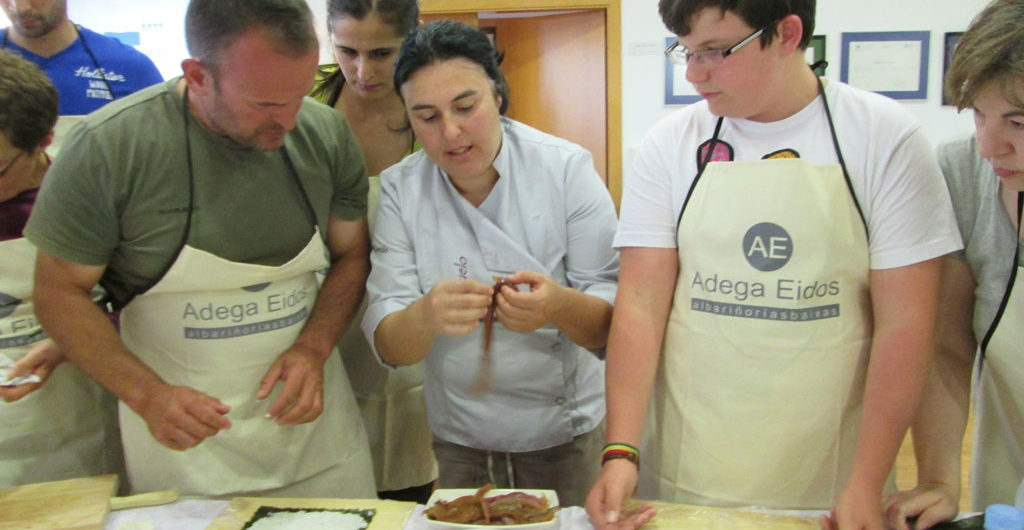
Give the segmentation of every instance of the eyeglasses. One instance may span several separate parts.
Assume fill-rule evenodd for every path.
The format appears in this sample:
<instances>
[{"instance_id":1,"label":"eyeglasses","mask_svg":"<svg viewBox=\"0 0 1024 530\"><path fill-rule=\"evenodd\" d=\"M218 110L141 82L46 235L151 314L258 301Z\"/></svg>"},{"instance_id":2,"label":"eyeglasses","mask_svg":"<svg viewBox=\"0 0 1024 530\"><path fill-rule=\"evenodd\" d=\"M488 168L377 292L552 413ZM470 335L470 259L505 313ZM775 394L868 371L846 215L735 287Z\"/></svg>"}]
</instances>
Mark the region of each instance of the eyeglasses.
<instances>
[{"instance_id":1,"label":"eyeglasses","mask_svg":"<svg viewBox=\"0 0 1024 530\"><path fill-rule=\"evenodd\" d=\"M5 177L8 172L11 168L19 159L19 158L25 154L24 150L18 152L18 154L11 158L4 166L2 170L0 170L0 178Z\"/></svg>"},{"instance_id":2,"label":"eyeglasses","mask_svg":"<svg viewBox=\"0 0 1024 530\"><path fill-rule=\"evenodd\" d=\"M689 64L691 59L696 59L697 64L701 64L707 68L716 68L722 65L726 58L759 36L767 29L775 23L761 28L752 33L736 44L726 49L711 49L695 51L691 51L677 41L668 46L664 52L666 56L676 64L685 66Z\"/></svg>"}]
</instances>

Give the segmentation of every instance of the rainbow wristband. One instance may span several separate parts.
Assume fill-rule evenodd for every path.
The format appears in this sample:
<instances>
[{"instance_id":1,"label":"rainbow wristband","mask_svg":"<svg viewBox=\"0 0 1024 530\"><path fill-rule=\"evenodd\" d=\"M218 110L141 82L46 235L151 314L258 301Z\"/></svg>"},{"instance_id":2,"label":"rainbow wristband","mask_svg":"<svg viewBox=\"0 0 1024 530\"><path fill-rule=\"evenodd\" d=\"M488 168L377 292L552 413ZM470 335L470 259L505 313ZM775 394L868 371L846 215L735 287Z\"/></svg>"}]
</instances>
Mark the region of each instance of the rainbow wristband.
<instances>
[{"instance_id":1,"label":"rainbow wristband","mask_svg":"<svg viewBox=\"0 0 1024 530\"><path fill-rule=\"evenodd\" d=\"M639 451L634 447L630 445L622 443L612 443L604 446L602 457L602 466L608 461L615 459L626 459L634 463L639 467Z\"/></svg>"}]
</instances>

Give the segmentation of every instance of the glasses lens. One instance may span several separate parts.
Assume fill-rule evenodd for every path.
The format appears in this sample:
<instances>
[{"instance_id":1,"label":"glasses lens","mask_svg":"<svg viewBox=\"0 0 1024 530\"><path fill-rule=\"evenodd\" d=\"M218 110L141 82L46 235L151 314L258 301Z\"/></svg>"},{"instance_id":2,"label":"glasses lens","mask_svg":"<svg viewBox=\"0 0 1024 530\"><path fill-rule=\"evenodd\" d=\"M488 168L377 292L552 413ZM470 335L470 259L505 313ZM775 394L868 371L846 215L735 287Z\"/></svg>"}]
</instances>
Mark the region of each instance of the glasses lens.
<instances>
[{"instance_id":1,"label":"glasses lens","mask_svg":"<svg viewBox=\"0 0 1024 530\"><path fill-rule=\"evenodd\" d=\"M705 50L700 52L696 52L694 55L696 60L706 68L717 68L723 64L725 56L722 50Z\"/></svg>"},{"instance_id":2,"label":"glasses lens","mask_svg":"<svg viewBox=\"0 0 1024 530\"><path fill-rule=\"evenodd\" d=\"M686 51L682 46L677 46L669 55L670 59L676 64L681 65L686 65L688 57Z\"/></svg>"}]
</instances>

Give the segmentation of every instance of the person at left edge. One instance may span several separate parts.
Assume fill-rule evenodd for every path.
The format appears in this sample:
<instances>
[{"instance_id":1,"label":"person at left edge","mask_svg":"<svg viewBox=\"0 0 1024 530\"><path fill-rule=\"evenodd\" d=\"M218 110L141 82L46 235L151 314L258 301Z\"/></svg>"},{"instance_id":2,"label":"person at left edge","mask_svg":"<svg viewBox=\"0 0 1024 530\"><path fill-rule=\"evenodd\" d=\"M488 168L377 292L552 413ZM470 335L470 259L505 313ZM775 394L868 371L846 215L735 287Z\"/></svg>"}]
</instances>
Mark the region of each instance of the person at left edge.
<instances>
[{"instance_id":1,"label":"person at left edge","mask_svg":"<svg viewBox=\"0 0 1024 530\"><path fill-rule=\"evenodd\" d=\"M144 90L89 115L71 133L42 188L24 234L38 247L36 285L37 317L68 358L120 398L120 416L128 476L133 493L165 488L200 496L374 497L376 491L365 431L334 345L360 302L368 269L367 184L364 161L347 125L333 110L305 97L317 72L318 46L309 9L304 0L192 0L184 21L190 57L182 62L184 76ZM87 294L100 281L121 313L120 337ZM318 294L316 271L329 269Z\"/></svg>"},{"instance_id":2,"label":"person at left edge","mask_svg":"<svg viewBox=\"0 0 1024 530\"><path fill-rule=\"evenodd\" d=\"M87 114L112 101L164 80L157 68L146 55L114 38L103 35L73 23L67 16L67 0L4 0L0 5L11 22L11 26L0 31L0 48L11 50L40 67L51 79L60 94L59 115L82 115Z\"/></svg>"},{"instance_id":3,"label":"person at left edge","mask_svg":"<svg viewBox=\"0 0 1024 530\"><path fill-rule=\"evenodd\" d=\"M57 117L58 95L48 77L34 65L13 53L0 50L0 158L0 325L0 380L9 380L0 387L0 462L0 488L47 481L123 472L123 462L116 418L116 401L93 380L69 363L63 363L63 357L52 341L42 331L34 314L32 283L36 250L21 234L51 158L44 151L50 142ZM17 375L33 374L38 380L17 381Z\"/></svg>"}]
</instances>

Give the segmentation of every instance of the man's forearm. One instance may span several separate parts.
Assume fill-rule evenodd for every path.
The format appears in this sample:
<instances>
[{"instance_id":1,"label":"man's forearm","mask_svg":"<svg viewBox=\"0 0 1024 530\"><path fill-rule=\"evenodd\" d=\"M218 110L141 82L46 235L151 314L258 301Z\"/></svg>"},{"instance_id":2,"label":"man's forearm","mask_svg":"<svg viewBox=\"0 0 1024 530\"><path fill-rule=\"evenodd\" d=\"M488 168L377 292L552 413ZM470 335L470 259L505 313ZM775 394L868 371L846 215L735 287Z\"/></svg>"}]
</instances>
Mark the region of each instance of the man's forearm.
<instances>
[{"instance_id":1,"label":"man's forearm","mask_svg":"<svg viewBox=\"0 0 1024 530\"><path fill-rule=\"evenodd\" d=\"M367 253L354 251L345 254L334 261L319 291L313 310L296 342L317 352L326 360L340 335L347 327L362 301L365 291L365 284L369 271L369 259Z\"/></svg>"},{"instance_id":2,"label":"man's forearm","mask_svg":"<svg viewBox=\"0 0 1024 530\"><path fill-rule=\"evenodd\" d=\"M107 316L92 300L89 292L73 289L48 288L37 284L35 295L36 312L45 331L59 346L70 361L96 380L134 410L138 411L145 397L147 390L158 384L163 384L162 380L127 349Z\"/></svg>"}]
</instances>

